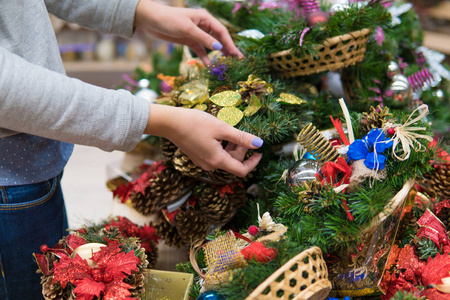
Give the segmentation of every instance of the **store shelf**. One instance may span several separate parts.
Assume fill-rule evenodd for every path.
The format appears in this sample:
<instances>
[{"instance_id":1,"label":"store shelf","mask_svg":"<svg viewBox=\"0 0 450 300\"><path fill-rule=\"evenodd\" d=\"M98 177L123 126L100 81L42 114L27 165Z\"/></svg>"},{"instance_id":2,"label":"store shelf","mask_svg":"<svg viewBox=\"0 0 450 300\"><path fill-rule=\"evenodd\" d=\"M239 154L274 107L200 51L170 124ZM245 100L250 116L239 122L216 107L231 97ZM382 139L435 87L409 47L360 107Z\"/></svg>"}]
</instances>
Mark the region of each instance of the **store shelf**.
<instances>
[{"instance_id":1,"label":"store shelf","mask_svg":"<svg viewBox=\"0 0 450 300\"><path fill-rule=\"evenodd\" d=\"M435 50L447 55L450 55L450 35L438 32L424 31L424 38L423 45L428 48L434 50Z\"/></svg>"},{"instance_id":2,"label":"store shelf","mask_svg":"<svg viewBox=\"0 0 450 300\"><path fill-rule=\"evenodd\" d=\"M139 62L121 61L110 61L106 62L96 61L65 61L64 66L69 77L77 78L88 83L107 88L114 88L114 86L120 83L123 75L132 73L139 64Z\"/></svg>"}]
</instances>

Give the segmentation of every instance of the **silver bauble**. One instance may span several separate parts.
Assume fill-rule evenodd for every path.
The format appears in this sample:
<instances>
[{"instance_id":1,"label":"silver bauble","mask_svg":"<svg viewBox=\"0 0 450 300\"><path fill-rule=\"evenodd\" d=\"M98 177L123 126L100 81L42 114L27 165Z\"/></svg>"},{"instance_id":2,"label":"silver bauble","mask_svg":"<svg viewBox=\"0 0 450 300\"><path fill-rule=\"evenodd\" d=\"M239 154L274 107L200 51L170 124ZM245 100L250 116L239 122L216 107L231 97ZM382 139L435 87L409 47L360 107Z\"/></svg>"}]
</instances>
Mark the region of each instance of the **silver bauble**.
<instances>
[{"instance_id":1,"label":"silver bauble","mask_svg":"<svg viewBox=\"0 0 450 300\"><path fill-rule=\"evenodd\" d=\"M303 158L295 162L288 170L286 181L286 183L289 187L293 187L298 186L302 183L312 181L316 179L315 174L320 171L320 163L315 160Z\"/></svg>"},{"instance_id":2,"label":"silver bauble","mask_svg":"<svg viewBox=\"0 0 450 300\"><path fill-rule=\"evenodd\" d=\"M158 97L158 95L155 91L148 88L150 85L150 81L147 79L141 79L138 84L140 88L140 90L135 93L135 96L146 99L150 102L153 103L155 103L155 101Z\"/></svg>"},{"instance_id":3,"label":"silver bauble","mask_svg":"<svg viewBox=\"0 0 450 300\"><path fill-rule=\"evenodd\" d=\"M396 62L392 61L391 61L388 66L387 75L390 77L388 78L392 78L396 75L401 73L399 65Z\"/></svg>"},{"instance_id":4,"label":"silver bauble","mask_svg":"<svg viewBox=\"0 0 450 300\"><path fill-rule=\"evenodd\" d=\"M397 74L393 76L392 83L390 87L390 91L392 91L392 95L395 102L401 102L406 101L412 97L412 90L409 82L407 77L401 74Z\"/></svg>"}]
</instances>

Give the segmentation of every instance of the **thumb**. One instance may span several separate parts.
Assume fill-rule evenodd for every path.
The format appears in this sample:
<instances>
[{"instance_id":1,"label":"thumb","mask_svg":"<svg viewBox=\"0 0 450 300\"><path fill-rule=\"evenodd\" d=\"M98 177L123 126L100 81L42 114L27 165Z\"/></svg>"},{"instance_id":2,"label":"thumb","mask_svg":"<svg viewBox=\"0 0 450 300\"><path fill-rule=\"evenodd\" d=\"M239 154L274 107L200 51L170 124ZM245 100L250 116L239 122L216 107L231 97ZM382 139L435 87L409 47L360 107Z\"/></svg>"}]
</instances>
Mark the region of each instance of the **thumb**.
<instances>
[{"instance_id":1,"label":"thumb","mask_svg":"<svg viewBox=\"0 0 450 300\"><path fill-rule=\"evenodd\" d=\"M237 129L231 126L227 128L229 129L224 132L224 136L222 136L222 139L233 143L237 145L242 146L248 149L255 149L259 148L263 145L264 141L260 138L254 135Z\"/></svg>"}]
</instances>

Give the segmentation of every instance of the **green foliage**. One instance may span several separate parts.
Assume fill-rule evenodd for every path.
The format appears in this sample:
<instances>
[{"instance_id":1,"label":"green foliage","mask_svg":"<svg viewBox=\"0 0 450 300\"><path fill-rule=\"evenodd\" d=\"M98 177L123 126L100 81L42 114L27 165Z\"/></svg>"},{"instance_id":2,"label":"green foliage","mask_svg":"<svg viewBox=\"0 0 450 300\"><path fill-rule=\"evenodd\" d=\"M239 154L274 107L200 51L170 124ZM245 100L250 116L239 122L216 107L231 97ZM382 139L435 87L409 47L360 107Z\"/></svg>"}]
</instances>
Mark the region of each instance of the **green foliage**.
<instances>
[{"instance_id":1,"label":"green foliage","mask_svg":"<svg viewBox=\"0 0 450 300\"><path fill-rule=\"evenodd\" d=\"M404 291L400 290L390 299L393 300L421 300L426 298L424 297L417 297L413 294L407 291Z\"/></svg>"},{"instance_id":2,"label":"green foliage","mask_svg":"<svg viewBox=\"0 0 450 300\"><path fill-rule=\"evenodd\" d=\"M420 239L416 239L415 242L419 256L420 259L424 260L428 260L429 256L430 257L434 259L437 254L438 253L443 254L443 249L439 249L433 241L426 237L424 237Z\"/></svg>"},{"instance_id":3,"label":"green foliage","mask_svg":"<svg viewBox=\"0 0 450 300\"><path fill-rule=\"evenodd\" d=\"M293 257L307 248L287 240L282 241L268 246L276 249L276 258L265 264L254 261L250 261L247 268L236 269L232 271L232 281L225 283L217 290L220 294L224 295L227 300L239 300L244 299L260 284L268 277Z\"/></svg>"}]
</instances>

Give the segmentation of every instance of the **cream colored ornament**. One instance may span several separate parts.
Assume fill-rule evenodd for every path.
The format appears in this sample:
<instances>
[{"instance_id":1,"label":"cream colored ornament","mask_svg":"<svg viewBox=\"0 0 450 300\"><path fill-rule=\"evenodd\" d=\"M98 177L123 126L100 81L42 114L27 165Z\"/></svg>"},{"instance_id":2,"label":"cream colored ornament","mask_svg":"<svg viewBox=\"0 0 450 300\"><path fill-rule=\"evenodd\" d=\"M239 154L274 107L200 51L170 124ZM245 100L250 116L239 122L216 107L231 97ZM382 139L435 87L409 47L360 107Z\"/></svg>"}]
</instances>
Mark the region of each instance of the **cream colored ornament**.
<instances>
[{"instance_id":1,"label":"cream colored ornament","mask_svg":"<svg viewBox=\"0 0 450 300\"><path fill-rule=\"evenodd\" d=\"M95 263L95 262L91 260L93 254L101 250L101 248L106 247L106 245L105 244L97 243L90 243L79 246L73 252L73 257L74 257L78 254L81 258L87 260L88 264L92 267Z\"/></svg>"}]
</instances>

